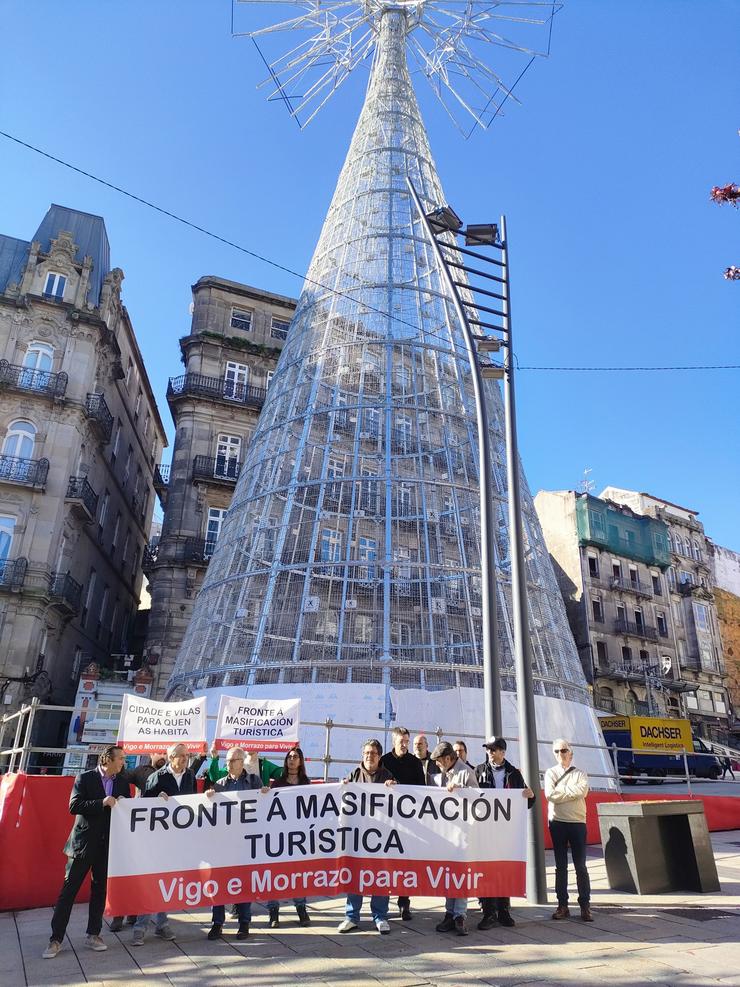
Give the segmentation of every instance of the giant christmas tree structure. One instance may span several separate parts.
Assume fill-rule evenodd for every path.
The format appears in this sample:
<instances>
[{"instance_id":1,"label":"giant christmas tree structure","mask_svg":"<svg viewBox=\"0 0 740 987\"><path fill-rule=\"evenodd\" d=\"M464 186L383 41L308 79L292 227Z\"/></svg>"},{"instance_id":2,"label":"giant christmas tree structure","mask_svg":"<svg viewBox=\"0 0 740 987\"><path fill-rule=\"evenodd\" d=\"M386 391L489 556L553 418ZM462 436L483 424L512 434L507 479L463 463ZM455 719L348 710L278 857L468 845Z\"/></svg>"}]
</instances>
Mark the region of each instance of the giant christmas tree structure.
<instances>
[{"instance_id":1,"label":"giant christmas tree structure","mask_svg":"<svg viewBox=\"0 0 740 987\"><path fill-rule=\"evenodd\" d=\"M397 689L437 690L481 685L480 543L477 434L469 363L458 322L405 183L408 175L430 211L445 202L405 59L423 3L362 5L375 56L366 98L308 273L284 349L170 683L171 696L218 686L314 683L378 684ZM522 481L527 574L535 688L542 697L588 704L586 683L529 491ZM502 404L497 382L486 381L498 515L497 538L498 621L504 690L513 691L510 572Z\"/></svg>"}]
</instances>

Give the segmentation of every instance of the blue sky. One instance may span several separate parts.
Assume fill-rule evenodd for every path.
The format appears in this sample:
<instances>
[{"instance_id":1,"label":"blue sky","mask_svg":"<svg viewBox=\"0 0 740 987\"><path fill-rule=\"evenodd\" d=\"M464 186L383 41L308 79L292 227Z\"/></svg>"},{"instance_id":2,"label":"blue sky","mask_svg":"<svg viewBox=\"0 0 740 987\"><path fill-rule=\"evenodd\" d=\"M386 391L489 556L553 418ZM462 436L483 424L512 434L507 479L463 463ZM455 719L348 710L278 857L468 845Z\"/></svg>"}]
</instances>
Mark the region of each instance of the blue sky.
<instances>
[{"instance_id":1,"label":"blue sky","mask_svg":"<svg viewBox=\"0 0 740 987\"><path fill-rule=\"evenodd\" d=\"M521 366L740 364L740 285L722 280L723 268L740 262L740 211L709 203L710 186L740 180L739 2L695 0L568 0L556 19L551 57L532 66L517 90L523 104L511 107L489 130L464 143L421 86L421 103L446 195L467 221L484 221L506 212L511 247L513 315ZM306 270L360 107L367 75L360 71L304 132L254 88L264 73L250 41L230 38L230 0L118 0L0 0L0 18L6 39L0 64L0 128L298 271ZM740 371L662 373L575 373L522 371L518 378L520 442L531 489L577 488L587 466L598 490L609 484L644 490L699 511L709 536L740 551ZM173 431L164 396L168 377L180 373L177 339L189 331L190 284L210 273L295 296L300 282L0 138L0 232L28 239L52 201L105 216L114 263L125 270L124 293L170 437Z\"/></svg>"}]
</instances>

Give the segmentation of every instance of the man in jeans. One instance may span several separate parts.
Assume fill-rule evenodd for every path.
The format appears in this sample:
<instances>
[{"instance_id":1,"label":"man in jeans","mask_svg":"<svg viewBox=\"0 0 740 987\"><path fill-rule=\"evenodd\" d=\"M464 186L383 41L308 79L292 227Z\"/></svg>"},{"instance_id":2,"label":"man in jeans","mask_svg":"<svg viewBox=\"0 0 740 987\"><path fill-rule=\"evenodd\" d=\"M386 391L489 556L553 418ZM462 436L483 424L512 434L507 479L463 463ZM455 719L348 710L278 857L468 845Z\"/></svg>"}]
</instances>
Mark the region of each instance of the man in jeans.
<instances>
[{"instance_id":1,"label":"man in jeans","mask_svg":"<svg viewBox=\"0 0 740 987\"><path fill-rule=\"evenodd\" d=\"M165 800L172 796L197 794L196 774L188 768L189 754L184 744L174 744L167 751L168 764L164 767L152 774L147 781L143 796L148 798L159 797ZM132 946L143 945L150 918L154 921L156 936L164 940L171 941L177 938L167 920L168 918L166 911L154 914L139 914L136 920L131 941Z\"/></svg>"},{"instance_id":2,"label":"man in jeans","mask_svg":"<svg viewBox=\"0 0 740 987\"><path fill-rule=\"evenodd\" d=\"M448 742L440 742L433 750L431 756L441 773L440 784L450 792L462 787L478 787L474 770L458 757L452 745ZM444 933L454 931L460 936L466 936L468 932L466 926L467 898L445 898L445 917L436 927L436 931Z\"/></svg>"},{"instance_id":3,"label":"man in jeans","mask_svg":"<svg viewBox=\"0 0 740 987\"><path fill-rule=\"evenodd\" d=\"M417 786L422 786L426 784L423 766L421 760L409 752L410 735L408 729L402 726L395 726L392 731L392 750L385 754L381 759L382 766L389 770L398 784ZM410 921L412 917L410 897L399 895L397 902L400 915L403 921Z\"/></svg>"},{"instance_id":4,"label":"man in jeans","mask_svg":"<svg viewBox=\"0 0 740 987\"><path fill-rule=\"evenodd\" d=\"M558 763L545 772L545 796L548 802L548 818L554 853L556 870L556 892L558 907L551 917L556 920L569 918L568 896L567 853L569 845L576 874L581 919L586 922L593 921L590 906L590 881L586 863L586 796L589 790L587 774L574 766L572 747L569 741L559 738L553 742L553 751Z\"/></svg>"},{"instance_id":5,"label":"man in jeans","mask_svg":"<svg viewBox=\"0 0 740 987\"><path fill-rule=\"evenodd\" d=\"M373 738L366 741L362 749L362 759L360 765L356 768L344 779L342 783L381 784L391 786L397 784L392 775L381 763L382 746L379 740ZM390 926L388 922L389 895L373 895L370 902L371 912L374 924L381 935L390 934ZM361 894L349 894L346 901L346 919L338 926L337 931L342 934L352 932L358 928L363 898Z\"/></svg>"}]
</instances>

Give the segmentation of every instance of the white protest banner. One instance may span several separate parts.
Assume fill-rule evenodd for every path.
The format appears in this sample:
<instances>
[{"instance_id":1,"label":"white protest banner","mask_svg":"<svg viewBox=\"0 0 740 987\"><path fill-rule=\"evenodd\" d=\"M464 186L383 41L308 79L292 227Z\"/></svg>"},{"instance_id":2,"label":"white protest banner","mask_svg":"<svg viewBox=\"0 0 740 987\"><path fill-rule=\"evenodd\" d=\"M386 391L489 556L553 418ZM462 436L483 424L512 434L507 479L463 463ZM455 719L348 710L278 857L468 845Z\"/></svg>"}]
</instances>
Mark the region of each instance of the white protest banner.
<instances>
[{"instance_id":1,"label":"white protest banner","mask_svg":"<svg viewBox=\"0 0 740 987\"><path fill-rule=\"evenodd\" d=\"M444 789L403 786L321 784L288 787L265 792L232 792L214 795L172 797L168 800L121 799L111 812L107 910L109 914L137 914L288 897L344 895L348 893L466 897L523 896L525 888L526 801L519 790Z\"/></svg>"},{"instance_id":2,"label":"white protest banner","mask_svg":"<svg viewBox=\"0 0 740 987\"><path fill-rule=\"evenodd\" d=\"M222 694L220 698L214 744L220 752L236 745L247 751L287 751L298 744L301 699L264 699L238 698Z\"/></svg>"},{"instance_id":3,"label":"white protest banner","mask_svg":"<svg viewBox=\"0 0 740 987\"><path fill-rule=\"evenodd\" d=\"M164 751L172 744L181 743L192 753L205 753L207 749L206 734L207 701L205 697L194 698L184 702L173 703L159 702L131 694L124 694L117 743L129 754L137 754Z\"/></svg>"}]
</instances>

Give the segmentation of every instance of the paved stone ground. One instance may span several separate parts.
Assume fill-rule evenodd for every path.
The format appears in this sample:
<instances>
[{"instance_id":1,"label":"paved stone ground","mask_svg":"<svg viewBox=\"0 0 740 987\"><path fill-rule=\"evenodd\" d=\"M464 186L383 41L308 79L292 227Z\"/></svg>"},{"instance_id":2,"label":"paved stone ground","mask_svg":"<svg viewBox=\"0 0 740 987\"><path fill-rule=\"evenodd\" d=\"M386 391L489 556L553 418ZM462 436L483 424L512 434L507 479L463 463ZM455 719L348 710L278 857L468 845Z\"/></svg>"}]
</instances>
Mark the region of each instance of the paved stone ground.
<instances>
[{"instance_id":1,"label":"paved stone ground","mask_svg":"<svg viewBox=\"0 0 740 987\"><path fill-rule=\"evenodd\" d=\"M342 916L342 901L324 899L311 904L312 927L299 928L290 902L281 909L281 929L269 931L265 909L256 906L249 940L237 944L231 931L221 943L206 940L209 915L203 911L177 914L171 920L178 942L167 943L149 938L143 947L130 948L130 928L117 936L103 930L110 950L97 954L83 948L86 905L75 906L63 951L52 961L39 958L48 940L51 908L0 914L0 984L4 987L93 984L97 987L166 987L305 987L371 987L481 987L485 985L563 985L608 983L617 987L655 983L696 987L713 984L740 985L740 832L712 834L722 893L713 895L665 895L642 898L609 891L600 847L588 848L595 922L587 925L575 918L558 924L550 920L551 909L514 901L517 928L479 932L474 928L480 913L472 908L469 914L471 933L466 939L434 932L442 910L437 899L414 899L415 917L411 924L393 920L391 936L380 937L366 919L360 931L339 937L334 931ZM552 857L548 855L548 886L553 887Z\"/></svg>"}]
</instances>

